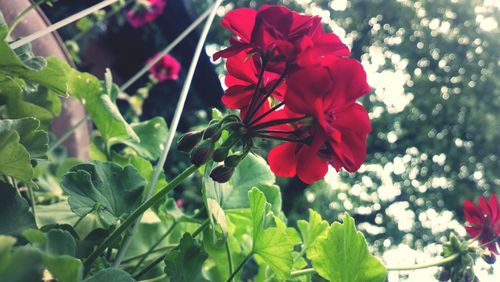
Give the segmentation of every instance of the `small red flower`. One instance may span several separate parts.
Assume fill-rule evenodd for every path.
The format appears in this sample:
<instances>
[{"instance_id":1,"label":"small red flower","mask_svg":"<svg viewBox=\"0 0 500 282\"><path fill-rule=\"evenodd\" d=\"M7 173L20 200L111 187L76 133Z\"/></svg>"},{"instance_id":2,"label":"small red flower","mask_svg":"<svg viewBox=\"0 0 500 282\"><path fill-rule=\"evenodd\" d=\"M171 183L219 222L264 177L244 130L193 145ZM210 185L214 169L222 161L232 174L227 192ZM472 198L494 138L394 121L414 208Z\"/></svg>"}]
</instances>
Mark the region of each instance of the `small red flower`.
<instances>
[{"instance_id":1,"label":"small red flower","mask_svg":"<svg viewBox=\"0 0 500 282\"><path fill-rule=\"evenodd\" d=\"M172 80L176 80L179 78L179 74L181 67L180 63L172 56L167 54L151 68L150 67L149 72L159 81ZM159 55L157 54L151 59L147 61L149 62Z\"/></svg>"},{"instance_id":2,"label":"small red flower","mask_svg":"<svg viewBox=\"0 0 500 282\"><path fill-rule=\"evenodd\" d=\"M486 247L493 253L497 255L500 253L500 206L496 195L492 193L487 202L484 197L479 197L479 206L475 205L472 201L468 200L464 202L464 212L468 225L465 226L467 233Z\"/></svg>"},{"instance_id":3,"label":"small red flower","mask_svg":"<svg viewBox=\"0 0 500 282\"><path fill-rule=\"evenodd\" d=\"M126 11L127 20L134 28L138 28L146 24L153 22L156 18L162 14L165 8L166 4L166 0L136 0L136 3L133 8Z\"/></svg>"},{"instance_id":4,"label":"small red flower","mask_svg":"<svg viewBox=\"0 0 500 282\"><path fill-rule=\"evenodd\" d=\"M321 18L316 16L307 16L291 11L283 6L264 5L257 11L247 8L237 9L228 13L222 21L222 25L233 32L237 36L230 39L231 46L214 54L214 61L221 57L228 58L234 56L244 50L248 53L257 52L268 62L266 69L276 72L282 73L287 63L293 62L298 54L312 42L319 41L317 51L318 52L322 50L328 52L337 51L337 53L348 56L349 52L347 48L336 35L332 34L325 35L321 26Z\"/></svg>"}]
</instances>

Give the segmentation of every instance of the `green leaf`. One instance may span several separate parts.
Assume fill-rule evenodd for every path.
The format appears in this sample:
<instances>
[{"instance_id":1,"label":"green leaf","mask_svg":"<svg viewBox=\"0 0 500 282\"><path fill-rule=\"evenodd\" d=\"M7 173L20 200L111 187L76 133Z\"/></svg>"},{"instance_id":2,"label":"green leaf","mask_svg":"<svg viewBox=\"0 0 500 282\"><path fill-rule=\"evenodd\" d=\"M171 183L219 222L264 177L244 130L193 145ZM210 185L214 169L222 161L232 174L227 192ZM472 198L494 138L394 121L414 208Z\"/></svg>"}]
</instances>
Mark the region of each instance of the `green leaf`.
<instances>
[{"instance_id":1,"label":"green leaf","mask_svg":"<svg viewBox=\"0 0 500 282\"><path fill-rule=\"evenodd\" d=\"M9 262L10 253L17 240L16 238L10 236L0 235L0 273L2 273L5 269L8 266ZM1 17L1 12L0 15Z\"/></svg>"},{"instance_id":2,"label":"green leaf","mask_svg":"<svg viewBox=\"0 0 500 282\"><path fill-rule=\"evenodd\" d=\"M19 142L20 138L16 130L11 129L11 130L0 132L0 173L9 176L13 177L28 183L32 180L34 173L30 160L29 154L25 147Z\"/></svg>"},{"instance_id":3,"label":"green leaf","mask_svg":"<svg viewBox=\"0 0 500 282\"><path fill-rule=\"evenodd\" d=\"M253 189L248 192L248 196L250 201L250 206L252 218L252 237L255 240L264 229L264 218L266 211L266 198L264 194L256 188L251 188Z\"/></svg>"},{"instance_id":4,"label":"green leaf","mask_svg":"<svg viewBox=\"0 0 500 282\"><path fill-rule=\"evenodd\" d=\"M69 196L69 203L73 212L80 216L84 216L95 210L99 213L100 217L108 224L112 224L139 206L141 202L141 196L143 188L146 182L133 166L127 166L123 168L113 163L93 162L93 163L78 165L74 167L63 177L62 184L63 189Z\"/></svg>"},{"instance_id":5,"label":"green leaf","mask_svg":"<svg viewBox=\"0 0 500 282\"><path fill-rule=\"evenodd\" d=\"M180 242L179 250L170 252L166 255L165 262L166 265L165 272L172 282L184 282L207 281L202 274L202 268L203 264L207 258L207 255L203 249L189 233L185 233Z\"/></svg>"},{"instance_id":6,"label":"green leaf","mask_svg":"<svg viewBox=\"0 0 500 282\"><path fill-rule=\"evenodd\" d=\"M0 234L11 235L20 235L25 229L32 228L36 228L35 222L33 214L29 210L29 203L19 195L14 187L0 181Z\"/></svg>"},{"instance_id":7,"label":"green leaf","mask_svg":"<svg viewBox=\"0 0 500 282\"><path fill-rule=\"evenodd\" d=\"M116 143L118 140L122 140L130 138L139 142L139 138L129 124L125 120L112 100L110 96L107 95L99 80L93 76L87 73L82 73L72 70L68 81L69 92L75 97L81 100L85 107L87 113L95 124L102 136L109 145Z\"/></svg>"},{"instance_id":8,"label":"green leaf","mask_svg":"<svg viewBox=\"0 0 500 282\"><path fill-rule=\"evenodd\" d=\"M71 256L75 256L76 250L76 243L73 237L70 232L60 229L51 229L46 233L47 239L46 243L43 246L44 251L49 255L55 256L66 255Z\"/></svg>"},{"instance_id":9,"label":"green leaf","mask_svg":"<svg viewBox=\"0 0 500 282\"><path fill-rule=\"evenodd\" d=\"M82 280L83 274L83 266L82 262L78 259L71 256L64 255L62 256L57 256L43 255L43 261L49 272L60 282L78 282Z\"/></svg>"},{"instance_id":10,"label":"green leaf","mask_svg":"<svg viewBox=\"0 0 500 282\"><path fill-rule=\"evenodd\" d=\"M1 256L0 261L3 261L0 265L0 281L17 281L21 282L28 281L41 281L43 276L43 263L41 251L33 247L16 247L10 252L6 252ZM13 241L9 240L8 245Z\"/></svg>"},{"instance_id":11,"label":"green leaf","mask_svg":"<svg viewBox=\"0 0 500 282\"><path fill-rule=\"evenodd\" d=\"M52 57L46 58L46 68L40 58L33 59L30 55L24 56L24 63L21 59L9 46L6 41L0 40L0 56L2 59L0 62L0 79L7 77L15 78L18 77L24 80L35 82L60 95L65 96L67 95L67 75L71 69L65 62ZM21 55L26 53L27 49L23 49Z\"/></svg>"},{"instance_id":12,"label":"green leaf","mask_svg":"<svg viewBox=\"0 0 500 282\"><path fill-rule=\"evenodd\" d=\"M223 184L213 181L209 176L214 163L208 163L203 179L203 197L216 200L224 210L249 208L250 204L248 196L248 192L255 186L264 193L272 207L272 211L277 214L281 211L282 202L280 190L278 186L274 185L275 177L264 159L254 154L249 154L237 167L233 176L229 182Z\"/></svg>"},{"instance_id":13,"label":"green leaf","mask_svg":"<svg viewBox=\"0 0 500 282\"><path fill-rule=\"evenodd\" d=\"M317 241L312 247L308 255L312 263L315 270L324 278L330 281L339 282L381 282L385 281L386 275L386 270L382 263L376 258L370 254L364 236L356 230L353 218L346 214L343 216L343 223L336 222L332 224L325 238Z\"/></svg>"},{"instance_id":14,"label":"green leaf","mask_svg":"<svg viewBox=\"0 0 500 282\"><path fill-rule=\"evenodd\" d=\"M293 251L294 243L288 238L286 229L278 227L271 227L264 230L264 223L267 204L265 194L256 188L254 188L248 193L250 201L250 207L252 216L253 252L254 254L273 270L279 280L284 280L289 277L293 264Z\"/></svg>"},{"instance_id":15,"label":"green leaf","mask_svg":"<svg viewBox=\"0 0 500 282\"><path fill-rule=\"evenodd\" d=\"M329 225L327 221L323 220L320 214L313 210L309 208L309 221L307 222L303 220L299 220L297 223L298 228L300 231L303 240L303 244L302 249L307 251L311 246L313 246L317 239L325 235L328 229Z\"/></svg>"},{"instance_id":16,"label":"green leaf","mask_svg":"<svg viewBox=\"0 0 500 282\"><path fill-rule=\"evenodd\" d=\"M82 281L85 282L135 282L135 281L130 275L130 274L120 269L116 268L109 268L101 270L92 276Z\"/></svg>"},{"instance_id":17,"label":"green leaf","mask_svg":"<svg viewBox=\"0 0 500 282\"><path fill-rule=\"evenodd\" d=\"M8 119L0 120L0 134L1 134L10 130L16 130L20 137L19 141L28 151L31 157L34 158L41 157L45 155L48 148L48 136L47 132L38 129L40 125L40 123L37 119L33 118L23 118L21 119L12 120Z\"/></svg>"},{"instance_id":18,"label":"green leaf","mask_svg":"<svg viewBox=\"0 0 500 282\"><path fill-rule=\"evenodd\" d=\"M117 141L118 142L125 144L134 150L140 156L150 160L157 160L160 156L163 148L163 144L165 141L168 133L167 126L165 120L161 117L157 117L150 120L138 123L131 124L131 126L134 131L139 137L140 141L129 138Z\"/></svg>"}]
</instances>

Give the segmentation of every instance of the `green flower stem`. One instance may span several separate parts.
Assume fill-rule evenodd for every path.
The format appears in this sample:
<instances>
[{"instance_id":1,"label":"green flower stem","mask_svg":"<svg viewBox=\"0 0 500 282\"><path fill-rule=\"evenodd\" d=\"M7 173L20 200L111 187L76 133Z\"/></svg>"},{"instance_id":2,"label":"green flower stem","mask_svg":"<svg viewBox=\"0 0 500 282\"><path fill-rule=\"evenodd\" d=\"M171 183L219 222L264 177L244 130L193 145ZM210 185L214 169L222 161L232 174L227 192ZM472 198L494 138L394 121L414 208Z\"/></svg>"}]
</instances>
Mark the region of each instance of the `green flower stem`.
<instances>
[{"instance_id":1,"label":"green flower stem","mask_svg":"<svg viewBox=\"0 0 500 282\"><path fill-rule=\"evenodd\" d=\"M227 251L228 265L229 273L233 273L233 262L231 252L229 245L228 239L226 237L225 245L226 253Z\"/></svg>"},{"instance_id":2,"label":"green flower stem","mask_svg":"<svg viewBox=\"0 0 500 282\"><path fill-rule=\"evenodd\" d=\"M178 186L180 183L197 170L197 169L193 164L185 170L170 182L167 186L162 189L148 200L143 203L127 217L127 219L112 232L91 254L84 262L86 273L88 272L97 258L109 247L119 239L123 232L125 232L135 221L139 217L152 206L156 204L168 193Z\"/></svg>"},{"instance_id":3,"label":"green flower stem","mask_svg":"<svg viewBox=\"0 0 500 282\"><path fill-rule=\"evenodd\" d=\"M35 196L32 185L28 184L27 186L30 200L31 204L32 211L35 223L35 226L37 226L37 218L36 205L36 201ZM16 189L17 191L17 184L15 180L14 181Z\"/></svg>"},{"instance_id":4,"label":"green flower stem","mask_svg":"<svg viewBox=\"0 0 500 282\"><path fill-rule=\"evenodd\" d=\"M166 251L170 249L174 249L177 245L171 244L160 248L152 250L149 254L153 254ZM128 258L124 260L122 265L125 264L129 264L128 266L131 267L134 265L130 265L129 263L135 260L140 259L145 255L146 255L147 252L136 256Z\"/></svg>"},{"instance_id":5,"label":"green flower stem","mask_svg":"<svg viewBox=\"0 0 500 282\"><path fill-rule=\"evenodd\" d=\"M143 269L136 275L135 274L134 279L139 280L140 276L141 277L148 272L155 266L160 263L165 259L166 255L166 254L159 257ZM193 238L197 237L209 224L211 220L207 219L193 232L192 236ZM180 248L178 244L177 246L169 250L170 251L174 251Z\"/></svg>"},{"instance_id":6,"label":"green flower stem","mask_svg":"<svg viewBox=\"0 0 500 282\"><path fill-rule=\"evenodd\" d=\"M291 277L296 277L308 274L311 274L317 272L313 269L315 268L307 268L305 269L299 270L291 272L290 278Z\"/></svg>"},{"instance_id":7,"label":"green flower stem","mask_svg":"<svg viewBox=\"0 0 500 282\"><path fill-rule=\"evenodd\" d=\"M428 263L422 264L418 264L406 266L396 267L386 267L387 272L388 271L408 271L422 269L431 267L444 265L454 261L455 260L461 255L459 254L454 254L450 256L435 262ZM316 272L313 267L291 272L291 277L297 277L302 275L311 274Z\"/></svg>"},{"instance_id":8,"label":"green flower stem","mask_svg":"<svg viewBox=\"0 0 500 282\"><path fill-rule=\"evenodd\" d=\"M387 272L388 271L403 271L414 270L444 265L449 263L452 262L458 258L461 255L456 253L450 256L437 261L428 263L411 265L407 266L390 267L386 267Z\"/></svg>"},{"instance_id":9,"label":"green flower stem","mask_svg":"<svg viewBox=\"0 0 500 282\"><path fill-rule=\"evenodd\" d=\"M141 265L154 250L169 234L173 231L177 224L177 222L173 222L171 226L168 229L155 244L152 245L148 250L141 258L137 263L133 269L132 269L131 273L135 273Z\"/></svg>"},{"instance_id":10,"label":"green flower stem","mask_svg":"<svg viewBox=\"0 0 500 282\"><path fill-rule=\"evenodd\" d=\"M88 214L86 214L84 215L79 217L78 219L72 227L73 227L74 230Z\"/></svg>"},{"instance_id":11,"label":"green flower stem","mask_svg":"<svg viewBox=\"0 0 500 282\"><path fill-rule=\"evenodd\" d=\"M38 1L32 4L26 9L22 12L15 18L11 24L11 25L6 37L9 37L15 28L28 13L42 4L47 0L38 0Z\"/></svg>"},{"instance_id":12,"label":"green flower stem","mask_svg":"<svg viewBox=\"0 0 500 282\"><path fill-rule=\"evenodd\" d=\"M236 269L235 271L231 273L230 277L225 281L227 282L232 282L235 276L241 271L248 261L252 258L253 254L253 252L251 252L251 253L244 258L244 259Z\"/></svg>"}]
</instances>

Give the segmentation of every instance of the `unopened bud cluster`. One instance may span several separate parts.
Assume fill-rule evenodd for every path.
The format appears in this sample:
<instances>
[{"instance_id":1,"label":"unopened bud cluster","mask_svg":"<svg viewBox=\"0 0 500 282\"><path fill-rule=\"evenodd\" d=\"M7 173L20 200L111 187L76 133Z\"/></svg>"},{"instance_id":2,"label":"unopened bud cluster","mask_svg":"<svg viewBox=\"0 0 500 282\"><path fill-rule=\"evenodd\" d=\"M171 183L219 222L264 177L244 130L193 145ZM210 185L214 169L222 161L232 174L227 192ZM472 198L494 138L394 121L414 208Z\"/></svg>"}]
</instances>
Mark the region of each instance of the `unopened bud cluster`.
<instances>
[{"instance_id":1,"label":"unopened bud cluster","mask_svg":"<svg viewBox=\"0 0 500 282\"><path fill-rule=\"evenodd\" d=\"M190 160L193 165L199 167L211 160L222 164L218 165L211 171L210 176L213 180L222 183L229 181L239 163L251 149L251 142L245 142L244 134L240 133L243 125L237 116L230 115L219 121L212 121L206 129L189 132L182 136L178 142L178 150L190 153ZM237 144L243 142L243 153L231 155L231 151ZM222 142L219 141L225 129L230 135Z\"/></svg>"}]
</instances>

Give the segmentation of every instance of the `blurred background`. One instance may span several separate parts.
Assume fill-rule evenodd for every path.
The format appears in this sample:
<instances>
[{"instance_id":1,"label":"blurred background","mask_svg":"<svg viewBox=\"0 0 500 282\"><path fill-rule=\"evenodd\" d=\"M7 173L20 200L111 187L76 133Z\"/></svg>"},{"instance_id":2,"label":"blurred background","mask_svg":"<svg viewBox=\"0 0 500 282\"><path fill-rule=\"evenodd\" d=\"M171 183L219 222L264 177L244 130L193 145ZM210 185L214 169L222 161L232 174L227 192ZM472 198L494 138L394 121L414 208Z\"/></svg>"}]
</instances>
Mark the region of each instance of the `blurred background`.
<instances>
[{"instance_id":1,"label":"blurred background","mask_svg":"<svg viewBox=\"0 0 500 282\"><path fill-rule=\"evenodd\" d=\"M248 0L228 0L220 9L198 68L179 130L185 131L207 123L212 106L223 110L220 98L223 92L224 63L211 61L210 55L227 45L230 33L219 26L220 18L230 10L241 7L257 8L264 4L282 4L296 11L323 17L324 29L337 33L351 49L352 56L363 63L373 90L360 101L369 111L373 128L368 140L368 159L357 174L330 171L325 179L308 187L297 179L278 179L283 193L284 212L293 226L298 219L307 218L307 208L315 209L331 222L347 211L356 219L359 229L365 234L373 249L389 265L423 262L440 253L439 243L453 231L465 237L463 210L463 201L500 192L500 37L500 1L495 0ZM134 29L126 20L125 11L134 1L128 0L61 30L61 35L79 68L103 77L106 66L111 68L117 83L126 81L153 56L181 33L187 26L214 2L207 0L168 0L163 14L149 24ZM127 90L130 96L142 95L141 111L134 111L133 99L120 99L119 106L132 119L145 119L160 115L170 122L199 34L199 30L191 34L171 53L182 65L180 79L154 83L146 76ZM41 6L49 19L54 22L100 1L59 0L52 6ZM388 281L432 281L436 268L414 272L391 273ZM185 209L193 209L202 204L196 179L181 190ZM496 264L496 270L478 259L476 272L481 281L498 281L500 266ZM171 153L165 169L172 176L187 165L186 155ZM264 157L271 144L262 143L261 152Z\"/></svg>"}]
</instances>

